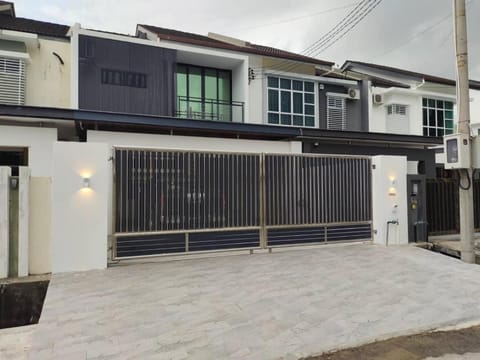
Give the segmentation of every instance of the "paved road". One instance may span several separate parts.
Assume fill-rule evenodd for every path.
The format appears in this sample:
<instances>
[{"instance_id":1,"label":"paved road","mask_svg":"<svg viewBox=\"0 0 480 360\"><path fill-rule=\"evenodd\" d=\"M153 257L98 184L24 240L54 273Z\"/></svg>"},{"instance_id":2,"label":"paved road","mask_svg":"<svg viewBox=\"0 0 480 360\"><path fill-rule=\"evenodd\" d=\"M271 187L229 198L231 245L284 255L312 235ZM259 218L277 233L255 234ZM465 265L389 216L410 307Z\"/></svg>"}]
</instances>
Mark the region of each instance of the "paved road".
<instances>
[{"instance_id":1,"label":"paved road","mask_svg":"<svg viewBox=\"0 0 480 360\"><path fill-rule=\"evenodd\" d=\"M400 337L370 344L329 354L308 358L308 360L410 360L476 360L480 359L480 326L452 331L431 332L417 335Z\"/></svg>"},{"instance_id":2,"label":"paved road","mask_svg":"<svg viewBox=\"0 0 480 360\"><path fill-rule=\"evenodd\" d=\"M382 247L370 245L350 245L261 254L234 256L121 266L102 271L53 275L40 321L32 337L31 358L94 359L160 358L165 359L297 359L334 349L351 347L373 341L458 323L480 317L480 267L464 264L454 259L414 247Z\"/></svg>"}]
</instances>

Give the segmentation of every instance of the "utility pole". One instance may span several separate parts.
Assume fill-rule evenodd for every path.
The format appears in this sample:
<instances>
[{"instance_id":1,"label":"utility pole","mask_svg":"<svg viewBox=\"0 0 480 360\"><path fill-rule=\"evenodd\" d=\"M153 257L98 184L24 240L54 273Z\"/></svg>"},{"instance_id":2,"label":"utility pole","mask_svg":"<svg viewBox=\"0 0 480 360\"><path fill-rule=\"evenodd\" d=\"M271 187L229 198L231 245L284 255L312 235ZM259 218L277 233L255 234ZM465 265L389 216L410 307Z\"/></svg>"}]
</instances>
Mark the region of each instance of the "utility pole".
<instances>
[{"instance_id":1,"label":"utility pole","mask_svg":"<svg viewBox=\"0 0 480 360\"><path fill-rule=\"evenodd\" d=\"M457 93L458 125L458 133L467 134L470 138L470 116L469 93L468 59L467 36L466 9L465 0L453 0L454 16L455 42L457 71L456 86ZM462 185L459 189L460 224L461 246L461 260L468 263L475 263L474 242L473 191L473 172L471 167L465 170L460 168L460 181ZM471 155L472 148L470 140L468 147Z\"/></svg>"}]
</instances>

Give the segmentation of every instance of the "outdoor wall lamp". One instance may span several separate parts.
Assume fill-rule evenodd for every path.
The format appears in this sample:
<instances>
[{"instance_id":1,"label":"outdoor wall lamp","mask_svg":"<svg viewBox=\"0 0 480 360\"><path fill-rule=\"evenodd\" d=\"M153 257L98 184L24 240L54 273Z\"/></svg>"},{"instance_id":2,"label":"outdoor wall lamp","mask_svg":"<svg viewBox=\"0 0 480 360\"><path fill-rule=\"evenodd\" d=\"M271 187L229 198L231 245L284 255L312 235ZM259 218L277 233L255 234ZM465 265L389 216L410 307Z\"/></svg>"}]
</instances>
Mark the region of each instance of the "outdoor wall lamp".
<instances>
[{"instance_id":1,"label":"outdoor wall lamp","mask_svg":"<svg viewBox=\"0 0 480 360\"><path fill-rule=\"evenodd\" d=\"M391 177L390 180L390 186L388 190L388 195L391 196L395 196L397 195L396 186L395 188L396 183L395 178Z\"/></svg>"},{"instance_id":2,"label":"outdoor wall lamp","mask_svg":"<svg viewBox=\"0 0 480 360\"><path fill-rule=\"evenodd\" d=\"M83 178L82 187L84 189L90 189L91 187L90 178L86 177Z\"/></svg>"}]
</instances>

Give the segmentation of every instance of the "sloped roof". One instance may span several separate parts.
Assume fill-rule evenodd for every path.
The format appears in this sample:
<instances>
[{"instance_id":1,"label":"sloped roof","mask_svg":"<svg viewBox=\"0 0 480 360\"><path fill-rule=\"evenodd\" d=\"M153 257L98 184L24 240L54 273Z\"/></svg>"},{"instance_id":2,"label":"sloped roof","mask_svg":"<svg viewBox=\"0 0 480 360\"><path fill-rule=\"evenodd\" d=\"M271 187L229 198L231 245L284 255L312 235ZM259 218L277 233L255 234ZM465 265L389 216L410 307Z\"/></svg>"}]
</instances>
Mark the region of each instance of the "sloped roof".
<instances>
[{"instance_id":1,"label":"sloped roof","mask_svg":"<svg viewBox=\"0 0 480 360\"><path fill-rule=\"evenodd\" d=\"M276 48L250 43L248 42L243 46L236 45L201 35L192 33L142 24L138 25L156 34L160 39L208 47L235 51L260 55L279 58L296 61L320 65L332 66L335 63L305 56Z\"/></svg>"},{"instance_id":2,"label":"sloped roof","mask_svg":"<svg viewBox=\"0 0 480 360\"><path fill-rule=\"evenodd\" d=\"M392 72L407 76L420 78L428 82L436 83L445 85L456 86L456 81L454 80L436 76L393 67L358 61L347 60L342 66L342 70L348 70L349 67L353 65L358 65L380 70ZM480 81L470 80L469 83L471 89L480 90Z\"/></svg>"},{"instance_id":3,"label":"sloped roof","mask_svg":"<svg viewBox=\"0 0 480 360\"><path fill-rule=\"evenodd\" d=\"M4 15L0 15L0 29L4 29L38 34L39 35L61 38L67 38L67 33L70 27L66 25L57 24L29 19L16 17L16 18Z\"/></svg>"}]
</instances>

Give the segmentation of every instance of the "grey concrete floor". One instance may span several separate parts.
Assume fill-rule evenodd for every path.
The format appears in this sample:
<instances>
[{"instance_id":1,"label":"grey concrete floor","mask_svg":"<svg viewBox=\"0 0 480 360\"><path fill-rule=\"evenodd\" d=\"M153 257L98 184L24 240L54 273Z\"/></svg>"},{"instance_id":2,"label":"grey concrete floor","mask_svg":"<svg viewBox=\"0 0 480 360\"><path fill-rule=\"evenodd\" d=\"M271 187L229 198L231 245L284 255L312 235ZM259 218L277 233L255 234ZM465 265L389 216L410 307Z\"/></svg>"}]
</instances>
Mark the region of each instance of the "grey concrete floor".
<instances>
[{"instance_id":1,"label":"grey concrete floor","mask_svg":"<svg viewBox=\"0 0 480 360\"><path fill-rule=\"evenodd\" d=\"M36 359L217 359L296 359L335 349L350 347L377 340L480 319L480 266L464 264L455 259L414 247L383 247L371 245L332 246L272 253L185 260L114 267L107 270L53 275L40 321L31 337L30 358Z\"/></svg>"}]
</instances>

